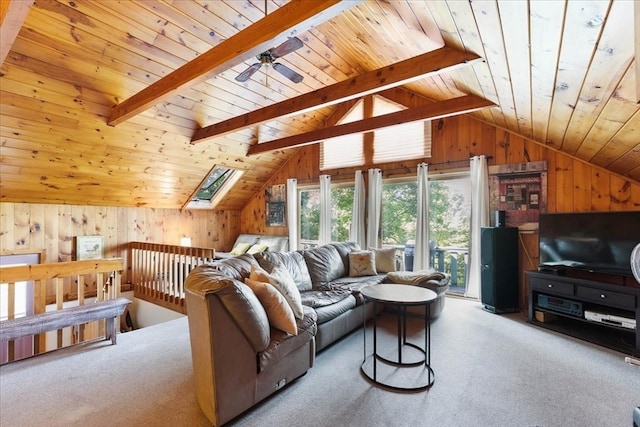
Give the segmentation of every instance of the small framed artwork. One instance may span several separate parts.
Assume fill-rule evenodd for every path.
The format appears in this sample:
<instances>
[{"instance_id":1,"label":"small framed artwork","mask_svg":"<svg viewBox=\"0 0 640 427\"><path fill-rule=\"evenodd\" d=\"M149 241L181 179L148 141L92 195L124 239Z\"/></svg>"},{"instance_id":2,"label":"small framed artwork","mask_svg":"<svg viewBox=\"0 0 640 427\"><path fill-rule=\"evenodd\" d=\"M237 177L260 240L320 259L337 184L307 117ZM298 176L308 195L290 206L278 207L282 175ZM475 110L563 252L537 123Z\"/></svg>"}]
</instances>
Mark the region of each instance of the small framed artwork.
<instances>
[{"instance_id":1,"label":"small framed artwork","mask_svg":"<svg viewBox=\"0 0 640 427\"><path fill-rule=\"evenodd\" d=\"M285 217L285 202L272 202L267 204L267 226L286 226Z\"/></svg>"},{"instance_id":2,"label":"small framed artwork","mask_svg":"<svg viewBox=\"0 0 640 427\"><path fill-rule=\"evenodd\" d=\"M104 257L104 240L103 236L76 236L75 241L76 239L76 260L81 260L100 259Z\"/></svg>"},{"instance_id":3,"label":"small framed artwork","mask_svg":"<svg viewBox=\"0 0 640 427\"><path fill-rule=\"evenodd\" d=\"M539 197L540 193L536 191L537 192L529 192L529 209L539 209L540 203Z\"/></svg>"},{"instance_id":4,"label":"small framed artwork","mask_svg":"<svg viewBox=\"0 0 640 427\"><path fill-rule=\"evenodd\" d=\"M266 226L286 226L286 188L285 184L280 184L278 185L272 185L265 190L266 212Z\"/></svg>"}]
</instances>

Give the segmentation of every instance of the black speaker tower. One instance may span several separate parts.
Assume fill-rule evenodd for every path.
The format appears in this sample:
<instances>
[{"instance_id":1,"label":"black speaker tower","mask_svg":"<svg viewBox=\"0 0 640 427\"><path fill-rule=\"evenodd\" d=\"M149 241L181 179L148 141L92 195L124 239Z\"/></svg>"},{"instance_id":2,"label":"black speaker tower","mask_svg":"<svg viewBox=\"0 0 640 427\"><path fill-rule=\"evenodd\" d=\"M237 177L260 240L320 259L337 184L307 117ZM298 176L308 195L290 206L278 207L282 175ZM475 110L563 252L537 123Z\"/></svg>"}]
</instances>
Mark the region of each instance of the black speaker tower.
<instances>
[{"instance_id":1,"label":"black speaker tower","mask_svg":"<svg viewBox=\"0 0 640 427\"><path fill-rule=\"evenodd\" d=\"M487 227L481 229L481 300L485 310L495 313L518 312L519 308L518 235L518 229L509 227Z\"/></svg>"}]
</instances>

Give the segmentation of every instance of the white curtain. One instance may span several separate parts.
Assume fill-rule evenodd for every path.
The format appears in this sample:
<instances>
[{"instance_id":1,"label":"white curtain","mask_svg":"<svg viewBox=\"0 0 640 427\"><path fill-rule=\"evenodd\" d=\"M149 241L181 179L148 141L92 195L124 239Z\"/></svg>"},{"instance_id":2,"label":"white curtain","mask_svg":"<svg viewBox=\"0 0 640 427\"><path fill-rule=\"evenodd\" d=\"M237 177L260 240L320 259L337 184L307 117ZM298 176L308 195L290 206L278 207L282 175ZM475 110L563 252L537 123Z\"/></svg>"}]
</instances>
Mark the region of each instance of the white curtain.
<instances>
[{"instance_id":1,"label":"white curtain","mask_svg":"<svg viewBox=\"0 0 640 427\"><path fill-rule=\"evenodd\" d=\"M417 217L416 232L413 267L413 271L425 270L429 268L429 219L428 215L429 203L428 165L429 164L422 163L418 165L417 172Z\"/></svg>"},{"instance_id":2,"label":"white curtain","mask_svg":"<svg viewBox=\"0 0 640 427\"><path fill-rule=\"evenodd\" d=\"M469 276L465 293L465 296L473 298L479 298L480 292L481 271L480 240L481 228L489 226L489 190L488 169L485 156L474 156L470 162L471 200L471 215Z\"/></svg>"},{"instance_id":3,"label":"white curtain","mask_svg":"<svg viewBox=\"0 0 640 427\"><path fill-rule=\"evenodd\" d=\"M381 217L382 195L382 171L379 169L368 169L368 195L367 212L368 216L367 227L367 242L368 247L379 248L379 234Z\"/></svg>"},{"instance_id":4,"label":"white curtain","mask_svg":"<svg viewBox=\"0 0 640 427\"><path fill-rule=\"evenodd\" d=\"M294 251L298 249L298 217L297 213L298 207L297 179L287 179L286 187L287 195L287 220L289 239L289 250Z\"/></svg>"},{"instance_id":5,"label":"white curtain","mask_svg":"<svg viewBox=\"0 0 640 427\"><path fill-rule=\"evenodd\" d=\"M319 229L319 244L323 245L331 242L332 214L331 216L332 209L331 190L331 179L330 175L320 175L320 206Z\"/></svg>"},{"instance_id":6,"label":"white curtain","mask_svg":"<svg viewBox=\"0 0 640 427\"><path fill-rule=\"evenodd\" d=\"M359 169L355 174L354 196L352 212L352 219L350 229L349 240L357 243L361 248L366 249L365 217L365 203L366 197L364 179L362 173Z\"/></svg>"}]
</instances>

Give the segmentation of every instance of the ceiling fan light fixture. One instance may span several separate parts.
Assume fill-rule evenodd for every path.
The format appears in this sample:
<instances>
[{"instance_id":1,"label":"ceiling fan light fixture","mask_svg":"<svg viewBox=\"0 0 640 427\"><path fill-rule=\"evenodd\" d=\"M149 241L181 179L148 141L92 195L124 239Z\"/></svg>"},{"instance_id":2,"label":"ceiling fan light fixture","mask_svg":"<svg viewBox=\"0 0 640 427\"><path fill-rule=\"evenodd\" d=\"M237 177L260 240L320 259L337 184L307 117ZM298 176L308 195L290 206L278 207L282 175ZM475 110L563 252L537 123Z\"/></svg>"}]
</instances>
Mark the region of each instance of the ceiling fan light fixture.
<instances>
[{"instance_id":1,"label":"ceiling fan light fixture","mask_svg":"<svg viewBox=\"0 0 640 427\"><path fill-rule=\"evenodd\" d=\"M253 64L244 71L234 78L236 81L243 82L247 81L262 65L270 65L284 76L295 83L299 83L303 80L303 76L283 64L273 62L278 58L290 53L302 47L303 45L302 41L296 37L291 37L284 42L277 46L259 54L255 57L261 62Z\"/></svg>"}]
</instances>

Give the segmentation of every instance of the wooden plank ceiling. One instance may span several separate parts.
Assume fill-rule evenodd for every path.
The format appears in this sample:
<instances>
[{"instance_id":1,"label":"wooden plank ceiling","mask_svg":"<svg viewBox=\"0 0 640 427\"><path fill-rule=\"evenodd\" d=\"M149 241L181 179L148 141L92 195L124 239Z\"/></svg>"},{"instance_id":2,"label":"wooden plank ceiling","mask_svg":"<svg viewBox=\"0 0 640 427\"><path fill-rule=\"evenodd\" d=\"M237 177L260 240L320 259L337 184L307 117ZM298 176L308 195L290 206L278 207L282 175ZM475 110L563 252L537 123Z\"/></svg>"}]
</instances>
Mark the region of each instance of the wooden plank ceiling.
<instances>
[{"instance_id":1,"label":"wooden plank ceiling","mask_svg":"<svg viewBox=\"0 0 640 427\"><path fill-rule=\"evenodd\" d=\"M273 0L262 0L99 1L37 0L27 10L28 0L2 1L0 104L0 197L1 201L166 208L182 208L214 165L236 167L246 172L218 209L239 209L297 149L280 149L290 141L303 145L326 135L325 122L340 102L399 85L436 103L425 117L408 108L405 120L416 120L448 112L449 104L480 119L640 182L640 108L634 56L634 2L623 0L548 1L542 0L431 1L381 0L347 1L306 1L307 7L300 8L297 1ZM256 61L254 55L295 35L305 46L278 60L305 78L297 85L266 65L244 83L233 78ZM279 149L269 150L251 146L264 141ZM385 126L386 120L372 120L360 126ZM417 66L402 67L414 60Z\"/></svg>"}]
</instances>

